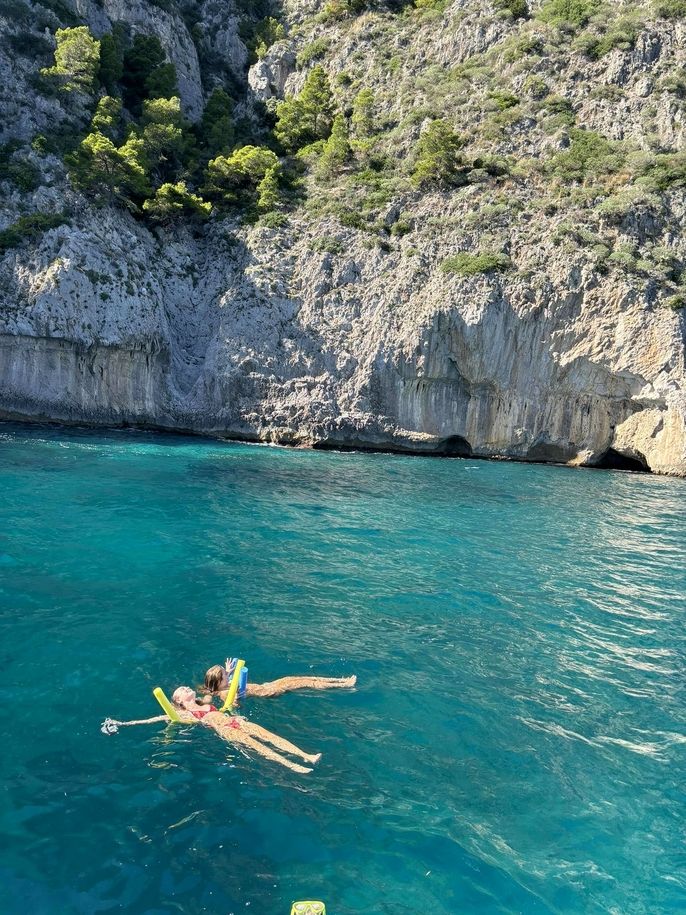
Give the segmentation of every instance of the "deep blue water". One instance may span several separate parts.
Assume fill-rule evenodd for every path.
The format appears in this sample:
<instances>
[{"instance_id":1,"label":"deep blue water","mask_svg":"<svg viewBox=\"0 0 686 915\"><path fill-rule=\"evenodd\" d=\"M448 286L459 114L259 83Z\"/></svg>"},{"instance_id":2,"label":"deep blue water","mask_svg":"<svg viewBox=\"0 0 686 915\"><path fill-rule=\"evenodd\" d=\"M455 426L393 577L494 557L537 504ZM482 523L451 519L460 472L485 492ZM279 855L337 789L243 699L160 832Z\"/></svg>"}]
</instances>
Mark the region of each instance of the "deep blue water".
<instances>
[{"instance_id":1,"label":"deep blue water","mask_svg":"<svg viewBox=\"0 0 686 915\"><path fill-rule=\"evenodd\" d=\"M73 432L0 426L0 693L4 702L0 770L0 912L5 913L194 913L288 915L291 899L326 899L329 915L459 915L507 913L662 913L686 911L686 482L642 475L475 461L303 452L143 434ZM294 673L358 674L357 690L293 694L243 705L250 718L324 757L311 775L297 775L259 758L243 756L205 728L150 726L101 735L103 717L137 718L158 713L150 689L199 682L206 667L230 654L246 657L254 682Z\"/></svg>"}]
</instances>

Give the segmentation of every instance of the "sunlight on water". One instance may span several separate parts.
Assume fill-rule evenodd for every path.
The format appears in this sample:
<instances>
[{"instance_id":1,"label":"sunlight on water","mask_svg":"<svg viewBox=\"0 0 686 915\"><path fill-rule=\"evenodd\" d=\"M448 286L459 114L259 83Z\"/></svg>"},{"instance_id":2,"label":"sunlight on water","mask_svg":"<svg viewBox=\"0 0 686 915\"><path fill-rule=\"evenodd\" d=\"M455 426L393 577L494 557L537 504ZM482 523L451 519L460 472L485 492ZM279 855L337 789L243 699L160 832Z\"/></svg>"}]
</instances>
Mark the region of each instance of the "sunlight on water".
<instances>
[{"instance_id":1,"label":"sunlight on water","mask_svg":"<svg viewBox=\"0 0 686 915\"><path fill-rule=\"evenodd\" d=\"M8 709L1 763L0 826L5 839L0 871L1 913L287 913L294 898L324 898L330 915L601 913L648 915L686 910L685 793L686 777L686 482L641 475L471 461L289 451L143 434L73 432L0 426L0 692ZM102 719L155 716L151 687L200 683L204 669L231 654L246 657L253 682L296 673L359 674L358 689L249 700L244 713L323 758L311 775L301 776L241 752L203 728L150 726L101 735Z\"/></svg>"}]
</instances>

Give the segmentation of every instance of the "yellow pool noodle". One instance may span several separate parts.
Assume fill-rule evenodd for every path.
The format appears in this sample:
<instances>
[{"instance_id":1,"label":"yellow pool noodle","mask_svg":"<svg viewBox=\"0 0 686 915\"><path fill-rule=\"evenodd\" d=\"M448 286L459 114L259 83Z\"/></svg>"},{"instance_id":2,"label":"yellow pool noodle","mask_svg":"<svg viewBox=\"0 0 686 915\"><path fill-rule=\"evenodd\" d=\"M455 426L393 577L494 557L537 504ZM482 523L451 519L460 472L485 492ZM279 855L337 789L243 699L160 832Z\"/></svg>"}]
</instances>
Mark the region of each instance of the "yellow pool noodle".
<instances>
[{"instance_id":1,"label":"yellow pool noodle","mask_svg":"<svg viewBox=\"0 0 686 915\"><path fill-rule=\"evenodd\" d=\"M241 671L245 664L245 660L238 660L236 665L226 699L220 710L222 712L230 710L233 706L239 685Z\"/></svg>"},{"instance_id":2,"label":"yellow pool noodle","mask_svg":"<svg viewBox=\"0 0 686 915\"><path fill-rule=\"evenodd\" d=\"M324 902L311 900L309 901L302 901L293 903L291 911L291 915L326 915L326 908Z\"/></svg>"},{"instance_id":3,"label":"yellow pool noodle","mask_svg":"<svg viewBox=\"0 0 686 915\"><path fill-rule=\"evenodd\" d=\"M159 703L166 715L170 718L172 722L182 722L175 708L169 701L163 691L160 687L156 687L153 691L153 695Z\"/></svg>"}]
</instances>

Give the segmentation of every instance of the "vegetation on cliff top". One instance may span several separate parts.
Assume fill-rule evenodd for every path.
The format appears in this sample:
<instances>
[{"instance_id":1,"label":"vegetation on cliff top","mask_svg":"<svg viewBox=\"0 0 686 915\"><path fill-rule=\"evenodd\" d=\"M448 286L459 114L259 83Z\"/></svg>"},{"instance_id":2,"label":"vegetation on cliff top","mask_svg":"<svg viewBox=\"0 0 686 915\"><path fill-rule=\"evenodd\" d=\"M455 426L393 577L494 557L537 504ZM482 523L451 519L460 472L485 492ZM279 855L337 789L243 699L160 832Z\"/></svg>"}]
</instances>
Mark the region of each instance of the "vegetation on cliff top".
<instances>
[{"instance_id":1,"label":"vegetation on cliff top","mask_svg":"<svg viewBox=\"0 0 686 915\"><path fill-rule=\"evenodd\" d=\"M317 11L300 10L298 21L288 22L279 7L267 0L249 6L239 1L240 31L252 61L266 58L275 44L296 51L300 90L264 104L246 103L245 86L223 70L201 26L201 12L175 0L159 0L161 8L184 19L197 45L205 83L205 108L197 123L189 123L182 114L175 69L156 35L135 34L122 22L97 39L56 0L50 0L62 27L55 29L54 59L36 72L36 86L59 99L66 116L58 130L34 139L34 149L41 154L62 153L74 186L97 202L124 206L138 217L163 225L200 221L229 212L276 227L303 205L311 215L330 215L390 250L418 224L399 215L415 208L424 194L438 194L446 206L468 193L472 208L464 220L477 231L470 256L478 264L484 250L505 264L509 229L524 210L577 224L575 232L551 231L553 243L586 248L596 271L620 269L679 300L684 266L676 253L668 271L660 258L658 241L643 239L641 256L627 253L628 218L639 212L666 213L666 196L686 183L686 158L680 147L656 136L656 102L668 98L674 115L686 96L686 76L674 69L657 80L642 108L643 134L608 135L607 126L629 102L621 78L600 78L608 54L630 54L655 17L672 23L686 16L684 0L649 0L610 5L606 0L498 0L449 4L442 0L417 0L412 4L367 4L360 0L331 0ZM447 42L456 33L475 47L455 66L415 64L417 49L432 43L439 31ZM26 193L40 181L40 169L9 147L0 166L0 177ZM28 23L22 0L1 0L16 22ZM586 77L592 91L580 94L573 68L602 68ZM477 13L486 38L479 49L469 30L470 17ZM11 36L16 46L28 44L16 33Z\"/></svg>"}]
</instances>

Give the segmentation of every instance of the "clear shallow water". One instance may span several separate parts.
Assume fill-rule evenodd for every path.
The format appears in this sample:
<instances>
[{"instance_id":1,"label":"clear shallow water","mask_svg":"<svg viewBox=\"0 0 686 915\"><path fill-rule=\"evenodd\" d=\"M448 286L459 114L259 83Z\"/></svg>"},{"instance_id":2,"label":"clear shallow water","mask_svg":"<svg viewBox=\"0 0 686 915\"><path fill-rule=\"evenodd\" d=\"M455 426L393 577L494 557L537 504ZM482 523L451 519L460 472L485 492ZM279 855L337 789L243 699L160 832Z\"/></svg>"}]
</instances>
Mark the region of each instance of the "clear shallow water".
<instances>
[{"instance_id":1,"label":"clear shallow water","mask_svg":"<svg viewBox=\"0 0 686 915\"><path fill-rule=\"evenodd\" d=\"M4 913L287 913L292 898L325 898L331 915L427 913L667 913L686 909L686 524L686 482L652 477L513 464L300 452L148 435L98 434L0 426L0 695L5 704L0 772L0 910ZM130 727L109 738L98 731L102 718L156 715L151 687L199 682L205 668L232 653L246 657L255 682L297 672L360 676L357 691L292 694L243 706L255 721L324 756L313 774L301 777L260 759L245 758L202 728Z\"/></svg>"}]
</instances>

